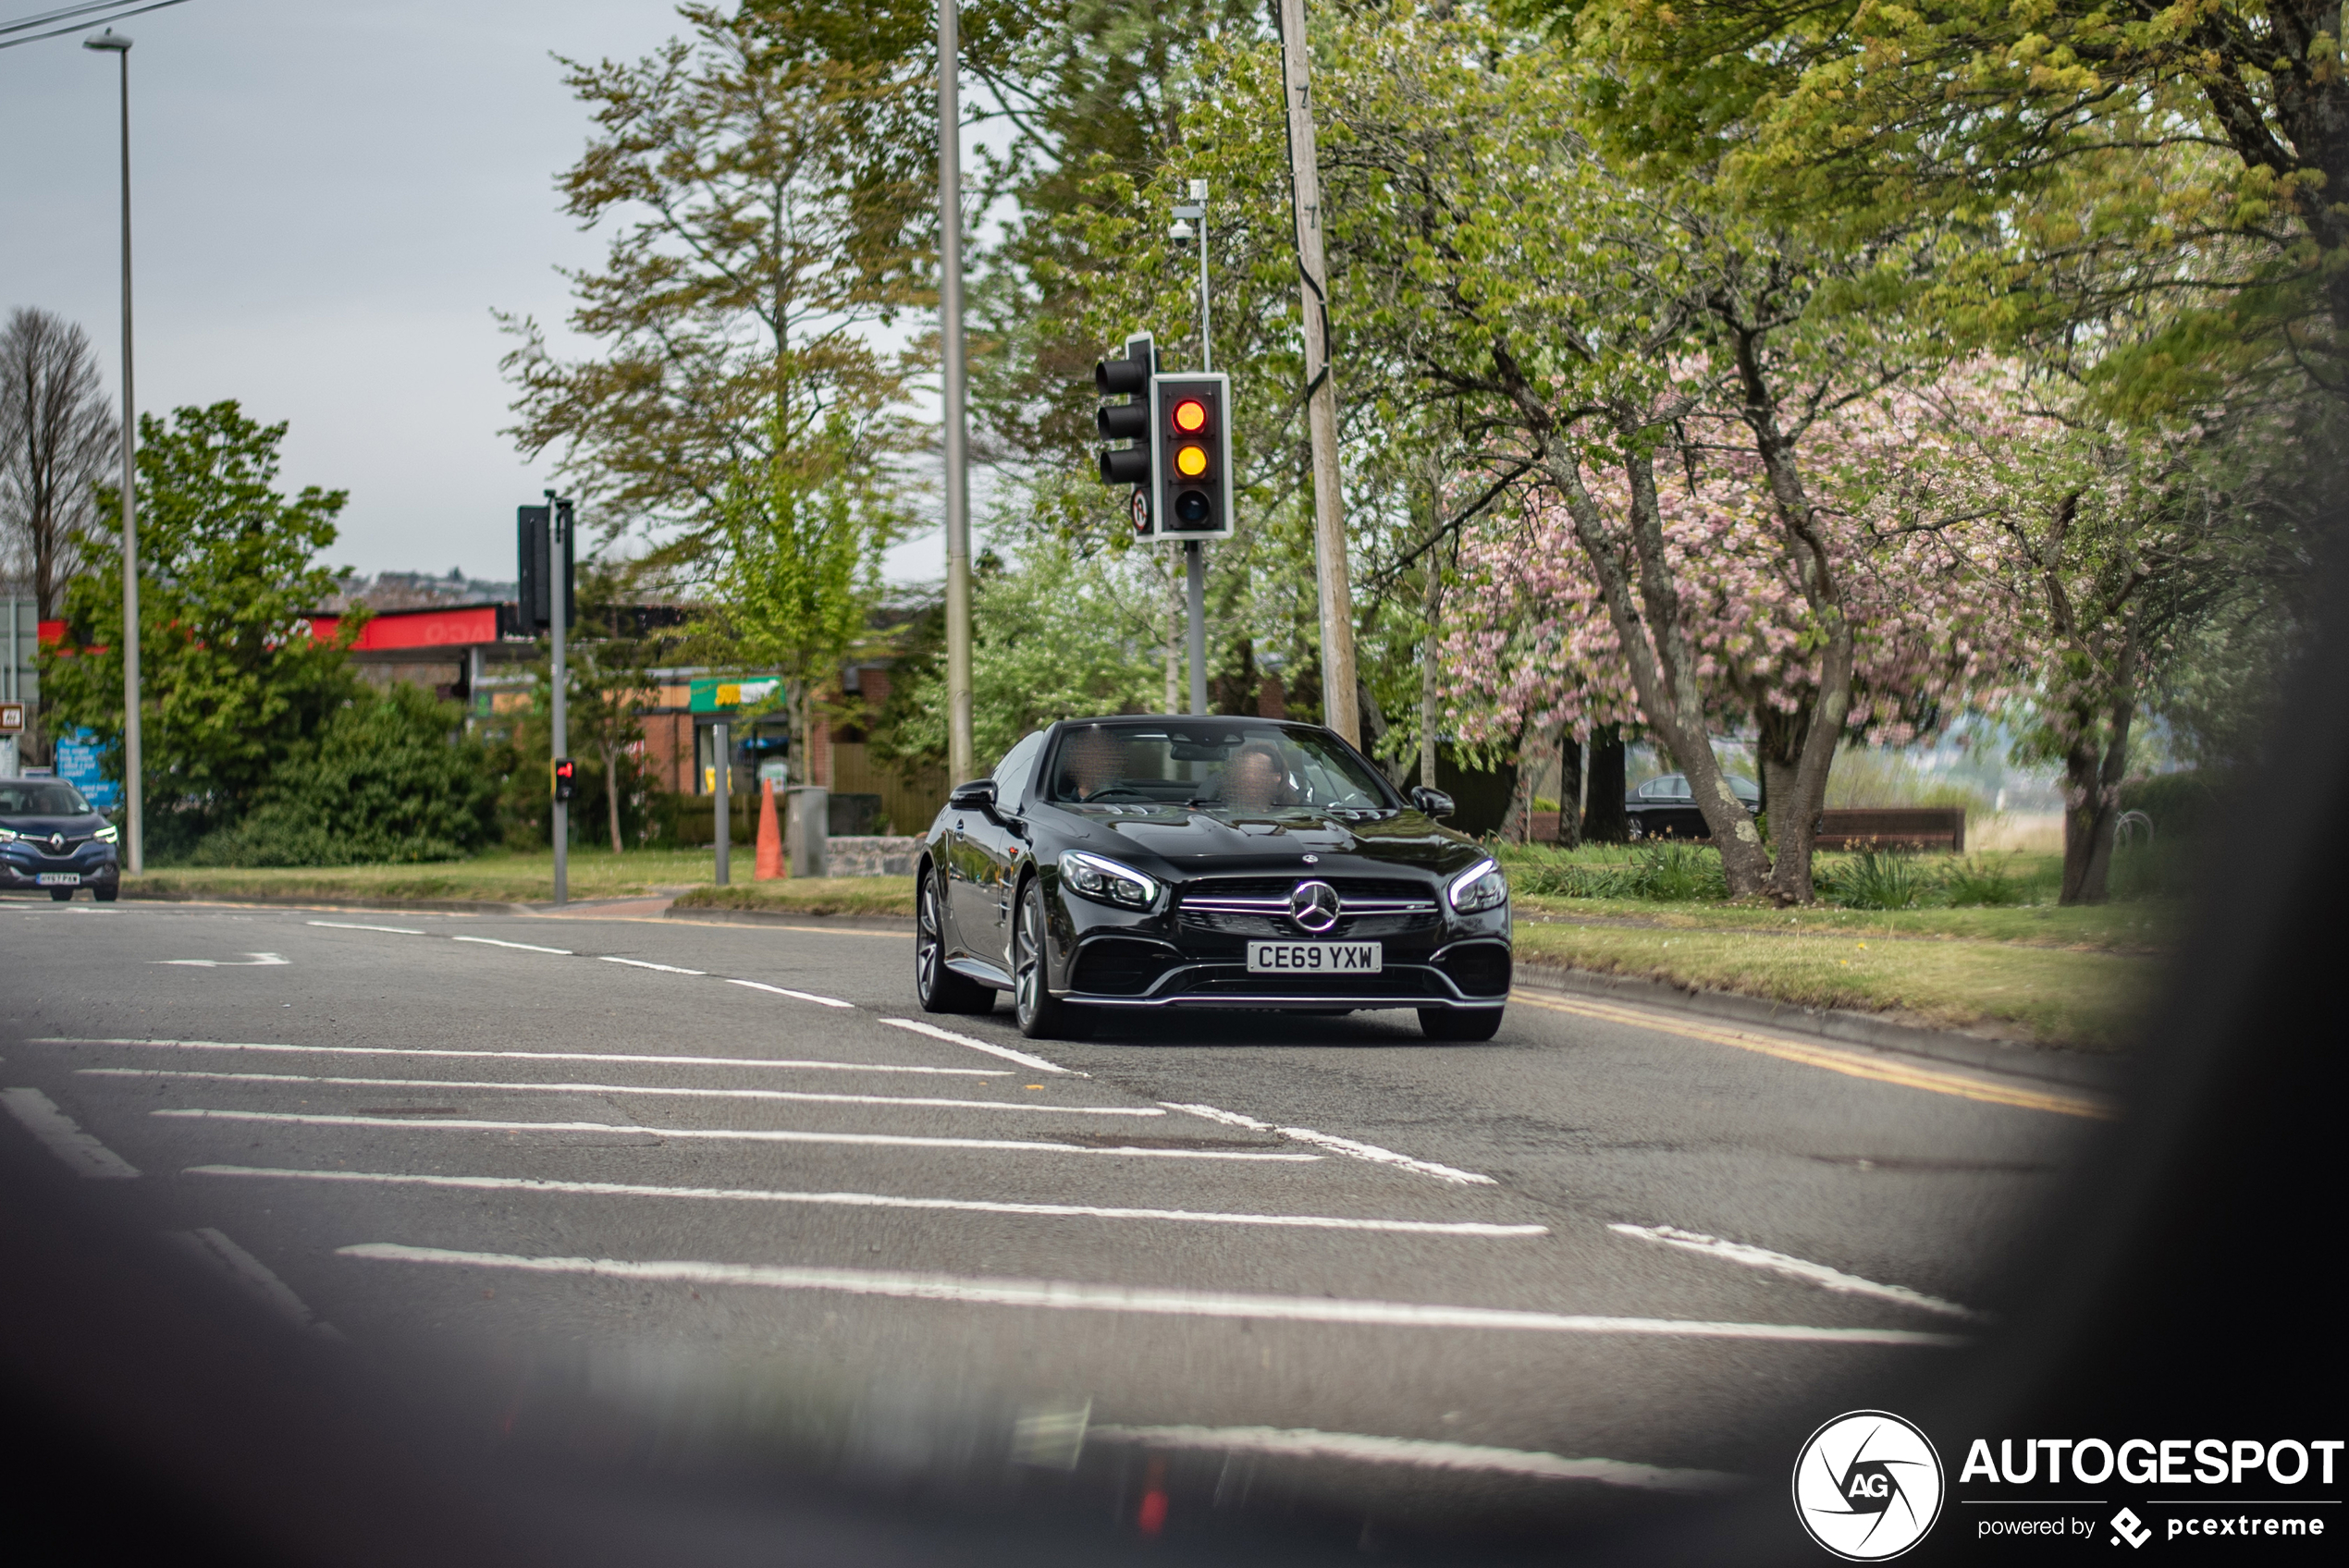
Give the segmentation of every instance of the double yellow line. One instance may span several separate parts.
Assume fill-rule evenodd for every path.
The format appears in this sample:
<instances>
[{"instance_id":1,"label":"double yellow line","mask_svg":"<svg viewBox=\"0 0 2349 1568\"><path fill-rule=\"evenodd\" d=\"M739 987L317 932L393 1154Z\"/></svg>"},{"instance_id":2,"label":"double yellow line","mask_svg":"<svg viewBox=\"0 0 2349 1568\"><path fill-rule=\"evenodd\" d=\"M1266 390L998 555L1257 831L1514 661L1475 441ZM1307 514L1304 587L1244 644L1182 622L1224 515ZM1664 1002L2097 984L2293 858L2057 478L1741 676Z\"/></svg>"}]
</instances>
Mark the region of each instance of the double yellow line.
<instances>
[{"instance_id":1,"label":"double yellow line","mask_svg":"<svg viewBox=\"0 0 2349 1568\"><path fill-rule=\"evenodd\" d=\"M1990 1103L2092 1119L2112 1119L2117 1111L2106 1102L2084 1096L2022 1087L1871 1055L1668 1017L1657 1012L1594 1000L1571 999L1517 989L1510 999L1520 1004L1722 1045L1854 1077Z\"/></svg>"}]
</instances>

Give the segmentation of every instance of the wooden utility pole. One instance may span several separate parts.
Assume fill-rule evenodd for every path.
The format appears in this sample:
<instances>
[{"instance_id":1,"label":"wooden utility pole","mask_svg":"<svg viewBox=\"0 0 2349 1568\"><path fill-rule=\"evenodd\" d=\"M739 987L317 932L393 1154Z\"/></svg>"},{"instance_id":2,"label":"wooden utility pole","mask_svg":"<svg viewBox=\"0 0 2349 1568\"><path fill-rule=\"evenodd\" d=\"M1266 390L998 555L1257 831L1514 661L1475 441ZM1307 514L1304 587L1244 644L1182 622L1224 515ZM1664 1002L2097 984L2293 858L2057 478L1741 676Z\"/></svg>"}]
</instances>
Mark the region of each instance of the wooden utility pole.
<instances>
[{"instance_id":1,"label":"wooden utility pole","mask_svg":"<svg viewBox=\"0 0 2349 1568\"><path fill-rule=\"evenodd\" d=\"M1328 357L1327 279L1303 0L1279 0L1285 115L1287 124L1297 251L1300 272L1308 419L1311 450L1325 725L1357 745L1360 744L1347 552L1340 480L1335 392Z\"/></svg>"}]
</instances>

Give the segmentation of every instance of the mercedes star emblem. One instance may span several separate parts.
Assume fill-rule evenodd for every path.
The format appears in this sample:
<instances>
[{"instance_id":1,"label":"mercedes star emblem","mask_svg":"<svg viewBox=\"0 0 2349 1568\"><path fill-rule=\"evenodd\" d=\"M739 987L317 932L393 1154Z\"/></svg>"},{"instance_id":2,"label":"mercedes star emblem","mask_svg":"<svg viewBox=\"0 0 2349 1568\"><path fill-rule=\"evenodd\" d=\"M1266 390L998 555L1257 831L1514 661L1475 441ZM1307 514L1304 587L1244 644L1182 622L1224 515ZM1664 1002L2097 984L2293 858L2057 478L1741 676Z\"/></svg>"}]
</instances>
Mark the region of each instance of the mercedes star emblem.
<instances>
[{"instance_id":1,"label":"mercedes star emblem","mask_svg":"<svg viewBox=\"0 0 2349 1568\"><path fill-rule=\"evenodd\" d=\"M1325 882L1316 880L1300 883L1293 890L1289 900L1291 917L1297 926L1310 933L1319 934L1328 932L1337 923L1340 913L1340 900L1334 888Z\"/></svg>"}]
</instances>

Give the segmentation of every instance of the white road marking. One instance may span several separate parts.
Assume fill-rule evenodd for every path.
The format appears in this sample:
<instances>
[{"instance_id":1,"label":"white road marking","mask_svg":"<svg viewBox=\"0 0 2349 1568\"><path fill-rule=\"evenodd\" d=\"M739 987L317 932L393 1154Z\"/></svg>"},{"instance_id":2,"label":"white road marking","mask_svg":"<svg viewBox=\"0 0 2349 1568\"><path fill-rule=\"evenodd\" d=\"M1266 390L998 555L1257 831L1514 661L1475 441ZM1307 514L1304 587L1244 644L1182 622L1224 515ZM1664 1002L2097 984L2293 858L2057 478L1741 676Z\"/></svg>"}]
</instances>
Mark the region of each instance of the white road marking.
<instances>
[{"instance_id":1,"label":"white road marking","mask_svg":"<svg viewBox=\"0 0 2349 1568\"><path fill-rule=\"evenodd\" d=\"M1225 1124L1262 1132L1269 1132L1359 1159L1406 1169L1456 1184L1496 1185L1495 1180L1489 1176L1413 1158L1377 1145L1299 1127L1279 1127L1242 1114L1202 1104L1161 1102L1165 1108Z\"/></svg>"},{"instance_id":2,"label":"white road marking","mask_svg":"<svg viewBox=\"0 0 2349 1568\"><path fill-rule=\"evenodd\" d=\"M316 920L312 920L305 923L311 926L408 935L423 935L426 933L420 929Z\"/></svg>"},{"instance_id":3,"label":"white road marking","mask_svg":"<svg viewBox=\"0 0 2349 1568\"><path fill-rule=\"evenodd\" d=\"M607 962L655 971L694 976L705 976L707 972L656 962L609 955L598 955L601 962Z\"/></svg>"},{"instance_id":4,"label":"white road marking","mask_svg":"<svg viewBox=\"0 0 2349 1568\"><path fill-rule=\"evenodd\" d=\"M1551 1453L1440 1441L1264 1427L1210 1427L1188 1426L1147 1427L1095 1425L1086 1430L1088 1439L1140 1444L1154 1448L1240 1452L1301 1458L1326 1458L1443 1470L1498 1473L1536 1478L1589 1481L1630 1488L1678 1492L1707 1492L1742 1484L1742 1477L1721 1472L1661 1467L1609 1459L1567 1458Z\"/></svg>"},{"instance_id":5,"label":"white road marking","mask_svg":"<svg viewBox=\"0 0 2349 1568\"><path fill-rule=\"evenodd\" d=\"M338 1249L342 1256L393 1261L486 1268L537 1273L831 1292L873 1296L1026 1307L1183 1317L1374 1326L1945 1347L1968 1343L1960 1336L1896 1329L1588 1316L1497 1308L1232 1293L887 1271L680 1261L642 1261L474 1253L389 1243L364 1243Z\"/></svg>"},{"instance_id":6,"label":"white road marking","mask_svg":"<svg viewBox=\"0 0 2349 1568\"><path fill-rule=\"evenodd\" d=\"M1006 1070L958 1069L926 1066L898 1066L799 1060L581 1052L529 1052L425 1047L372 1047L163 1039L44 1037L28 1041L32 1044L119 1047L295 1054L341 1054L440 1059L469 1059L737 1067L992 1077L1012 1076Z\"/></svg>"},{"instance_id":7,"label":"white road marking","mask_svg":"<svg viewBox=\"0 0 2349 1568\"><path fill-rule=\"evenodd\" d=\"M1278 1228L1514 1239L1549 1233L1543 1225L1299 1216L915 1197L851 1193L808 1193L769 1190L689 1187L522 1178L311 1170L215 1165L188 1168L184 1174L238 1178L276 1179L499 1191L928 1210L1057 1218L1128 1219Z\"/></svg>"},{"instance_id":8,"label":"white road marking","mask_svg":"<svg viewBox=\"0 0 2349 1568\"><path fill-rule=\"evenodd\" d=\"M268 952L248 952L242 961L226 961L204 959L161 961L148 961L155 964L197 967L248 967L288 966L290 961L278 954Z\"/></svg>"},{"instance_id":9,"label":"white road marking","mask_svg":"<svg viewBox=\"0 0 2349 1568\"><path fill-rule=\"evenodd\" d=\"M166 1232L167 1237L183 1251L220 1273L264 1307L300 1331L338 1341L346 1339L338 1329L317 1318L306 1304L271 1270L216 1229L205 1228L189 1231Z\"/></svg>"},{"instance_id":10,"label":"white road marking","mask_svg":"<svg viewBox=\"0 0 2349 1568\"><path fill-rule=\"evenodd\" d=\"M1071 1071L1038 1057L1015 1049L953 1032L917 1020L899 1018L883 1018L878 1021L884 1024L978 1050L1042 1072L1068 1074ZM1080 1072L1075 1076L1089 1076Z\"/></svg>"},{"instance_id":11,"label":"white road marking","mask_svg":"<svg viewBox=\"0 0 2349 1568\"><path fill-rule=\"evenodd\" d=\"M38 1088L16 1087L0 1090L0 1103L39 1140L84 1178L124 1179L138 1177L140 1171L83 1130Z\"/></svg>"},{"instance_id":12,"label":"white road marking","mask_svg":"<svg viewBox=\"0 0 2349 1568\"><path fill-rule=\"evenodd\" d=\"M495 946L502 948L563 956L574 956L571 950L525 943L461 935L450 937L453 941Z\"/></svg>"},{"instance_id":13,"label":"white road marking","mask_svg":"<svg viewBox=\"0 0 2349 1568\"><path fill-rule=\"evenodd\" d=\"M230 1072L160 1068L93 1068L77 1070L77 1075L127 1078L164 1078L270 1085L314 1084L367 1087L483 1090L536 1093L657 1096L816 1103L967 1109L1037 1114L1076 1114L1128 1117L1163 1117L1164 1110L1155 1107L1054 1106L1023 1101L1000 1102L941 1097L848 1094L747 1088L720 1088L603 1084L473 1081Z\"/></svg>"},{"instance_id":14,"label":"white road marking","mask_svg":"<svg viewBox=\"0 0 2349 1568\"><path fill-rule=\"evenodd\" d=\"M794 998L835 1009L854 1009L855 1004L836 998L744 979L730 978L727 983Z\"/></svg>"},{"instance_id":15,"label":"white road marking","mask_svg":"<svg viewBox=\"0 0 2349 1568\"><path fill-rule=\"evenodd\" d=\"M153 1117L326 1126L513 1132L568 1132L654 1136L663 1138L1051 1152L1106 1156L1295 1163L1318 1159L1320 1156L1261 1151L1187 1150L1122 1146L1093 1146L1038 1140L999 1140L902 1134L824 1133L793 1130L670 1128L594 1122L558 1122L249 1111L205 1109L164 1109L149 1112Z\"/></svg>"},{"instance_id":16,"label":"white road marking","mask_svg":"<svg viewBox=\"0 0 2349 1568\"><path fill-rule=\"evenodd\" d=\"M1617 1222L1608 1227L1611 1231L1645 1241L1700 1253L1809 1282L1835 1292L1867 1295L1969 1320L1988 1321L1987 1314L1901 1286L1880 1283L1771 1250L1668 1227L1647 1227Z\"/></svg>"}]
</instances>

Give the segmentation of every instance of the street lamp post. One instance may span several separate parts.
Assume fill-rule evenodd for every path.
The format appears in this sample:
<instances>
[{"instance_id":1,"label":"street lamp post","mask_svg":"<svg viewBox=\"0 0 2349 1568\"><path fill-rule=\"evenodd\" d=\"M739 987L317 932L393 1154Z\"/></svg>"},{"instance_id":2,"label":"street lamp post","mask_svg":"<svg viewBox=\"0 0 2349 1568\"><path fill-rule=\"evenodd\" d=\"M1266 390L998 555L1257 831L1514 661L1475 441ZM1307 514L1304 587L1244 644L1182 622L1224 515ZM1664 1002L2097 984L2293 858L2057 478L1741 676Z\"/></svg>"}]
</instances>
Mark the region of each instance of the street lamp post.
<instances>
[{"instance_id":1,"label":"street lamp post","mask_svg":"<svg viewBox=\"0 0 2349 1568\"><path fill-rule=\"evenodd\" d=\"M941 227L940 319L942 357L944 518L948 559L946 615L949 781L963 782L978 774L974 738L970 554L968 517L959 133L959 0L939 0L939 209Z\"/></svg>"},{"instance_id":2,"label":"street lamp post","mask_svg":"<svg viewBox=\"0 0 2349 1568\"><path fill-rule=\"evenodd\" d=\"M124 770L126 820L125 845L128 872L135 876L143 873L143 812L137 529L135 470L136 422L133 386L131 221L128 98L128 57L133 40L107 31L84 40L84 48L117 54L120 71L122 312L121 530L124 607L123 658L125 691Z\"/></svg>"}]
</instances>

